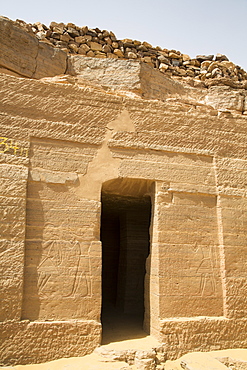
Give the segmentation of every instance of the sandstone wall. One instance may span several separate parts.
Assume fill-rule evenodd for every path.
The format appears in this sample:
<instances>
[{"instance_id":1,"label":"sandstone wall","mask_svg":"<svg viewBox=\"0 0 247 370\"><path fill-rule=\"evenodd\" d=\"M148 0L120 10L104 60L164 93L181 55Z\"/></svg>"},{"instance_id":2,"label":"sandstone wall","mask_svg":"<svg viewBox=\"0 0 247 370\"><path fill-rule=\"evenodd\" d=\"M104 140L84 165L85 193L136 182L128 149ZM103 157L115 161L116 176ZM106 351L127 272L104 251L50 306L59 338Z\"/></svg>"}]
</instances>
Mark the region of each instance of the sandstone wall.
<instances>
[{"instance_id":1,"label":"sandstone wall","mask_svg":"<svg viewBox=\"0 0 247 370\"><path fill-rule=\"evenodd\" d=\"M246 214L247 210L246 191L247 156L246 147L246 116L239 110L218 111L205 104L180 97L163 102L110 94L95 88L26 79L2 74L0 78L1 94L1 158L2 234L1 263L3 275L1 282L1 361L6 364L38 362L66 356L80 355L91 352L100 341L101 285L101 267L100 216L102 184L119 178L118 190L123 193L132 181L134 189L137 180L149 180L148 192L152 199L150 256L147 261L145 326L165 345L169 357L175 357L189 350L246 346Z\"/></svg>"},{"instance_id":2,"label":"sandstone wall","mask_svg":"<svg viewBox=\"0 0 247 370\"><path fill-rule=\"evenodd\" d=\"M1 170L1 181L0 185L1 199L1 255L2 259L1 268L1 297L0 320L20 320L21 316L23 289L23 272L25 235L26 193L26 185L28 173L28 159L16 156L9 156L6 154L1 154L1 160L0 164ZM8 139L3 137L1 148L6 148L6 140ZM15 145L12 141L13 147ZM9 150L14 150L10 148Z\"/></svg>"}]
</instances>

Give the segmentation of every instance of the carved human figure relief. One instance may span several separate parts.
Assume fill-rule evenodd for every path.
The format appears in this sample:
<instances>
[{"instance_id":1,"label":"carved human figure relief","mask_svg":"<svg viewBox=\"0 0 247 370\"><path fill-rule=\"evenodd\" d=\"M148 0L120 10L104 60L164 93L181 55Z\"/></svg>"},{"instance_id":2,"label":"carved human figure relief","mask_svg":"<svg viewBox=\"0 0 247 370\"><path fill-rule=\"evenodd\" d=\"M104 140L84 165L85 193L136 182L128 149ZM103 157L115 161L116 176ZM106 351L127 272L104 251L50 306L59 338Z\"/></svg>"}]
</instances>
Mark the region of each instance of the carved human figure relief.
<instances>
[{"instance_id":1,"label":"carved human figure relief","mask_svg":"<svg viewBox=\"0 0 247 370\"><path fill-rule=\"evenodd\" d=\"M217 259L217 256L215 252L215 247L211 246L205 247L195 245L194 252L198 258L199 256L200 261L196 269L196 273L200 278L200 283L198 289L198 295L203 296L201 297L208 296L216 296L216 280L215 271Z\"/></svg>"},{"instance_id":2,"label":"carved human figure relief","mask_svg":"<svg viewBox=\"0 0 247 370\"><path fill-rule=\"evenodd\" d=\"M76 297L92 296L91 287L91 266L88 246L84 251L81 244L78 240L74 239L69 241L61 240L51 240L44 243L41 261L37 267L38 275L38 288L40 296L47 297L55 296L75 298Z\"/></svg>"}]
</instances>

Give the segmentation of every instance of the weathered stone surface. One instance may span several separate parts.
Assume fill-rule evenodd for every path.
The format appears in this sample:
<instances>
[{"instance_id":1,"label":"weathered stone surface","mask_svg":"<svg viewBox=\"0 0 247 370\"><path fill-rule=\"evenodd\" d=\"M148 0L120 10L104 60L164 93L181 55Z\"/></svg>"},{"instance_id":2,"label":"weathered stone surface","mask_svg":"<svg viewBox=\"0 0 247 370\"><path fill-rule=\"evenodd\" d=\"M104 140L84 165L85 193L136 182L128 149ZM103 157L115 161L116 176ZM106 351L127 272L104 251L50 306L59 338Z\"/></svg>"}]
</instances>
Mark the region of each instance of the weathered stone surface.
<instances>
[{"instance_id":1,"label":"weathered stone surface","mask_svg":"<svg viewBox=\"0 0 247 370\"><path fill-rule=\"evenodd\" d=\"M86 55L86 54L90 49L88 45L86 44L81 44L78 50L78 54L81 54Z\"/></svg>"},{"instance_id":2,"label":"weathered stone surface","mask_svg":"<svg viewBox=\"0 0 247 370\"><path fill-rule=\"evenodd\" d=\"M241 111L241 113L244 109L244 96L242 91L240 90L234 90L227 87L219 87L215 86L210 88L207 95L206 94L205 102L215 108L219 110L230 110Z\"/></svg>"},{"instance_id":3,"label":"weathered stone surface","mask_svg":"<svg viewBox=\"0 0 247 370\"><path fill-rule=\"evenodd\" d=\"M33 78L37 78L37 79L45 77L50 77L58 75L65 73L67 65L67 56L65 52L56 48L54 48L44 43L40 42L38 50L38 54L36 58L36 69L34 73Z\"/></svg>"},{"instance_id":4,"label":"weathered stone surface","mask_svg":"<svg viewBox=\"0 0 247 370\"><path fill-rule=\"evenodd\" d=\"M136 351L135 355L135 359L134 363L137 369L142 370L154 370L156 369L156 365L155 358L156 360L156 355L155 351Z\"/></svg>"},{"instance_id":5,"label":"weathered stone surface","mask_svg":"<svg viewBox=\"0 0 247 370\"><path fill-rule=\"evenodd\" d=\"M130 61L122 61L113 59L107 60L102 60L77 56L70 56L68 62L68 73L74 75L78 75L89 81L102 86L106 88L113 89L139 91L141 83L139 78L140 68L140 64Z\"/></svg>"},{"instance_id":6,"label":"weathered stone surface","mask_svg":"<svg viewBox=\"0 0 247 370\"><path fill-rule=\"evenodd\" d=\"M170 60L163 55L160 55L158 58L158 60L162 63L164 63L168 65L170 64Z\"/></svg>"},{"instance_id":7,"label":"weathered stone surface","mask_svg":"<svg viewBox=\"0 0 247 370\"><path fill-rule=\"evenodd\" d=\"M62 357L67 357L69 352L73 356L82 356L92 351L98 344L100 340L100 324L94 321L79 321L35 322L30 322L26 319L19 322L10 321L0 322L1 353L1 363L10 364L15 364L19 363L26 364L49 361ZM44 345L48 350L44 352ZM32 345L35 341L35 346ZM13 341L13 334L15 338ZM59 353L57 350L59 347ZM15 352L15 358L13 355Z\"/></svg>"},{"instance_id":8,"label":"weathered stone surface","mask_svg":"<svg viewBox=\"0 0 247 370\"><path fill-rule=\"evenodd\" d=\"M35 72L36 68L36 59L38 52L38 40L32 35L28 33L14 22L8 19L9 18L0 17L0 34L1 32L0 45L1 50L0 59L0 66L15 72L23 76L28 77L32 77Z\"/></svg>"},{"instance_id":9,"label":"weathered stone surface","mask_svg":"<svg viewBox=\"0 0 247 370\"><path fill-rule=\"evenodd\" d=\"M41 41L53 48L59 48L64 52L68 54L75 54L86 55L89 57L104 58L136 59L142 61L170 76L174 76L179 78L190 77L195 78L195 84L200 81L202 87L214 84L219 85L228 85L239 88L247 88L247 73L241 68L228 61L228 58L222 54L217 54L214 61L214 55L198 55L193 60L187 54L183 54L179 51L164 49L158 46L154 48L150 43L129 39L117 40L115 35L111 32L105 30L101 31L99 28L89 29L87 26L79 27L71 23L67 24L52 22L49 28L36 21L33 25L20 21L13 22L6 19L4 20L8 22L9 30L13 27L18 29L22 33L21 37L28 40L32 36L36 36L36 40ZM35 62L30 59L30 55L27 54L16 70L11 67L11 62L7 67L9 56L5 61L2 67L12 71L8 73L19 73L19 66L27 64L26 69L36 70L37 74L42 76L42 73L47 72L45 77L59 73L64 73L64 68L62 54L49 50L49 60L52 59L56 66L53 70L48 71L46 66L40 73L36 69ZM29 77L35 77L32 73L22 70L22 74ZM161 64L165 64L173 66L169 68L163 67L159 68ZM30 53L35 55L33 49L30 45ZM28 53L28 48L25 46L24 50ZM4 38L8 36L9 32L6 32ZM205 61L210 63L206 66ZM227 62L233 65L226 64Z\"/></svg>"},{"instance_id":10,"label":"weathered stone surface","mask_svg":"<svg viewBox=\"0 0 247 370\"><path fill-rule=\"evenodd\" d=\"M216 61L228 61L228 59L225 55L218 53L216 55Z\"/></svg>"},{"instance_id":11,"label":"weathered stone surface","mask_svg":"<svg viewBox=\"0 0 247 370\"><path fill-rule=\"evenodd\" d=\"M137 57L138 56L134 53L130 51L127 53L128 57L128 58L132 59L136 59Z\"/></svg>"},{"instance_id":12,"label":"weathered stone surface","mask_svg":"<svg viewBox=\"0 0 247 370\"><path fill-rule=\"evenodd\" d=\"M165 370L176 370L180 369L189 370L225 370L230 369L227 367L219 361L214 358L209 354L205 353L206 354L197 352L199 353L194 352L196 353L187 354L183 356L178 360L173 362L172 361L168 361L165 365Z\"/></svg>"},{"instance_id":13,"label":"weathered stone surface","mask_svg":"<svg viewBox=\"0 0 247 370\"><path fill-rule=\"evenodd\" d=\"M165 72L169 67L167 64L161 63L159 67L159 70L163 72Z\"/></svg>"},{"instance_id":14,"label":"weathered stone surface","mask_svg":"<svg viewBox=\"0 0 247 370\"><path fill-rule=\"evenodd\" d=\"M169 53L169 57L173 59L179 59L180 57L180 55L172 51L170 52Z\"/></svg>"},{"instance_id":15,"label":"weathered stone surface","mask_svg":"<svg viewBox=\"0 0 247 370\"><path fill-rule=\"evenodd\" d=\"M42 181L48 183L55 183L60 184L71 183L75 183L78 179L78 177L76 173L72 173L66 172L68 173L58 172L54 173L50 171L44 170L45 171L40 170L36 170L35 172L34 170L30 172L30 176L33 181Z\"/></svg>"},{"instance_id":16,"label":"weathered stone surface","mask_svg":"<svg viewBox=\"0 0 247 370\"><path fill-rule=\"evenodd\" d=\"M105 45L102 47L102 51L106 53L111 53L112 50L110 46L109 45Z\"/></svg>"},{"instance_id":17,"label":"weathered stone surface","mask_svg":"<svg viewBox=\"0 0 247 370\"><path fill-rule=\"evenodd\" d=\"M23 28L19 27L13 22L8 19L0 17L1 47L0 66L10 70L26 77L39 78L58 75L64 73L66 69L66 61L67 57L66 53L43 42L39 42L34 36L26 32Z\"/></svg>"},{"instance_id":18,"label":"weathered stone surface","mask_svg":"<svg viewBox=\"0 0 247 370\"><path fill-rule=\"evenodd\" d=\"M127 60L129 61L112 59L110 60L97 60L93 58L88 58L77 56L70 56L68 63L68 73L77 76L79 76L95 85L99 85L109 90L131 91L150 99L164 99L168 94L177 93L184 93L184 89L182 85L177 82L170 80L161 74L145 64L135 61Z\"/></svg>"},{"instance_id":19,"label":"weathered stone surface","mask_svg":"<svg viewBox=\"0 0 247 370\"><path fill-rule=\"evenodd\" d=\"M208 61L212 61L214 57L214 55L198 55L197 54L196 59L201 62Z\"/></svg>"},{"instance_id":20,"label":"weathered stone surface","mask_svg":"<svg viewBox=\"0 0 247 370\"><path fill-rule=\"evenodd\" d=\"M91 42L90 44L90 48L94 51L101 51L102 49L102 45L95 42Z\"/></svg>"},{"instance_id":21,"label":"weathered stone surface","mask_svg":"<svg viewBox=\"0 0 247 370\"><path fill-rule=\"evenodd\" d=\"M125 359L141 369L163 368L164 353L171 359L193 350L246 346L247 316L246 211L247 135L246 131L244 71L227 61L188 59L179 52L156 48L147 43L116 39L113 33L53 23L49 31L39 24L29 26L19 22L19 27L26 32L46 32L60 48L65 44L59 37L67 33L72 39L69 44L81 48L74 38L83 37L81 49L93 58L70 54L67 75L36 80L49 72L46 62L54 57L53 74L58 73L61 65L65 65L64 53L46 44L42 52L37 50L35 80L0 74L0 97L1 121L0 156L1 238L0 247L1 269L1 352L5 364L43 361L62 356L72 356L91 352L99 342L105 318L101 314L113 300L125 312L143 318L144 329L161 341L164 351L130 351ZM210 86L223 80L235 86ZM189 85L182 83L189 72L193 76ZM129 52L138 56L135 60L124 60ZM92 50L91 43L102 45L102 50ZM121 59L114 53L114 45L122 54ZM182 366L195 366L187 359ZM108 38L104 49L103 33ZM180 83L169 77L176 75ZM167 69L164 76L158 69ZM114 316L108 311L108 320Z\"/></svg>"},{"instance_id":22,"label":"weathered stone surface","mask_svg":"<svg viewBox=\"0 0 247 370\"><path fill-rule=\"evenodd\" d=\"M123 53L120 49L115 48L113 52L114 54L121 58L124 58L124 54ZM114 45L113 46L114 48Z\"/></svg>"},{"instance_id":23,"label":"weathered stone surface","mask_svg":"<svg viewBox=\"0 0 247 370\"><path fill-rule=\"evenodd\" d=\"M20 320L21 316L23 293L23 286L22 282L23 276L24 245L25 235L25 207L26 185L28 173L28 169L24 165L4 164L0 164L1 170L0 195L1 201L0 211L1 217L0 263L1 269L0 276L0 289L1 293L0 314L0 321L11 320ZM6 149L1 146L2 151Z\"/></svg>"}]
</instances>

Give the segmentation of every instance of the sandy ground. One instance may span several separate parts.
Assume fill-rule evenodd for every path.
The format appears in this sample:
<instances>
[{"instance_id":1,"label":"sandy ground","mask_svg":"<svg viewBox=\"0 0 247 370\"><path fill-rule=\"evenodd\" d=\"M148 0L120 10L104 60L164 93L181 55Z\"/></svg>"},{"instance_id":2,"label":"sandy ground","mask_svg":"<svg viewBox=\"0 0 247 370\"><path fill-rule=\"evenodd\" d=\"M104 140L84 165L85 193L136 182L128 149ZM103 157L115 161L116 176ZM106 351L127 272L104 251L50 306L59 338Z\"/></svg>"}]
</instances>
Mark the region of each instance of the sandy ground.
<instances>
[{"instance_id":1,"label":"sandy ground","mask_svg":"<svg viewBox=\"0 0 247 370\"><path fill-rule=\"evenodd\" d=\"M104 358L94 353L83 357L75 358L65 358L45 363L41 364L31 365L20 365L12 367L12 369L19 370L118 370L131 369L127 363L123 362L113 362L105 360Z\"/></svg>"},{"instance_id":2,"label":"sandy ground","mask_svg":"<svg viewBox=\"0 0 247 370\"><path fill-rule=\"evenodd\" d=\"M224 370L247 370L247 349L228 349L226 350L222 350L207 352L195 352L189 353L174 361L166 361L164 369L167 370Z\"/></svg>"},{"instance_id":3,"label":"sandy ground","mask_svg":"<svg viewBox=\"0 0 247 370\"><path fill-rule=\"evenodd\" d=\"M191 370L208 370L247 369L247 349L230 349L226 350L215 351L202 353L203 352L195 352L189 353L174 361L168 361L165 363L164 370L182 370L186 369ZM125 362L117 361L115 362L102 357L95 353L91 353L93 354L77 358L65 358L41 364L27 365L21 365L10 367L0 367L1 370L5 369L22 370L136 370L137 368L133 365L129 365ZM150 348L149 344L153 345L155 342L152 337L147 337L140 340L138 339L131 341L123 341L121 347L121 342L112 344L105 346L109 349L113 349L120 350L134 348L139 349ZM222 363L223 359L227 366Z\"/></svg>"}]
</instances>

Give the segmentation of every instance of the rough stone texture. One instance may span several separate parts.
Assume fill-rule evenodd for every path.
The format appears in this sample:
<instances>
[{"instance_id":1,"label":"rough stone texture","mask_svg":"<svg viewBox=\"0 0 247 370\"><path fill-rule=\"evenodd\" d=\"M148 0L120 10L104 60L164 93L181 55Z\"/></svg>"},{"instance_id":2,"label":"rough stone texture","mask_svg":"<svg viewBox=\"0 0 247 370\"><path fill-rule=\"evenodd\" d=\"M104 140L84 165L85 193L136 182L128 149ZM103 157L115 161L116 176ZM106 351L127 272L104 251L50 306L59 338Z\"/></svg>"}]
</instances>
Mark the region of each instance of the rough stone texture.
<instances>
[{"instance_id":1,"label":"rough stone texture","mask_svg":"<svg viewBox=\"0 0 247 370\"><path fill-rule=\"evenodd\" d=\"M67 24L52 22L49 27L37 22L32 25L19 20L15 22L1 16L1 47L3 51L3 57L0 61L0 71L13 75L23 75L27 77L38 78L63 74L67 55L73 56L77 55L108 60L115 59L135 60L144 63L162 74L179 80L186 81L191 85L199 85L204 87L224 85L243 89L247 89L247 73L240 67L229 61L227 57L221 54L213 55L199 55L194 58L175 50L169 50L158 46L154 47L149 43L130 39L118 40L113 32L97 28L91 29L86 26L79 27L72 23Z\"/></svg>"},{"instance_id":2,"label":"rough stone texture","mask_svg":"<svg viewBox=\"0 0 247 370\"><path fill-rule=\"evenodd\" d=\"M103 59L98 59L80 56L70 56L68 63L68 73L96 85L103 87L104 89L113 91L116 90L130 91L149 99L164 99L168 94L185 93L184 87L179 83L168 78L156 71L151 67L141 62L129 60Z\"/></svg>"},{"instance_id":3,"label":"rough stone texture","mask_svg":"<svg viewBox=\"0 0 247 370\"><path fill-rule=\"evenodd\" d=\"M77 56L70 56L68 60L68 68L67 72L72 75L79 75L83 78L100 86L107 88L112 88L113 90L117 87L121 90L131 90L139 92L141 88L140 83L139 77L140 69L140 64L132 61L119 60L112 59L108 60L98 59L76 55Z\"/></svg>"},{"instance_id":4,"label":"rough stone texture","mask_svg":"<svg viewBox=\"0 0 247 370\"><path fill-rule=\"evenodd\" d=\"M1 16L0 21L0 27L1 37L0 44L1 48L0 63L1 67L4 67L20 74L26 77L32 77L35 71L36 67L36 59L38 52L38 40L34 37L21 28L13 22Z\"/></svg>"},{"instance_id":5,"label":"rough stone texture","mask_svg":"<svg viewBox=\"0 0 247 370\"><path fill-rule=\"evenodd\" d=\"M217 350L232 347L232 338L233 332L235 338L233 348L245 348L246 327L247 323L246 319L240 319L232 320L222 317L197 317L199 318L183 319L171 319L161 320L162 333L164 345L164 349L168 354L168 358L176 358L188 352L195 351L200 351L203 347L203 351L212 350Z\"/></svg>"},{"instance_id":6,"label":"rough stone texture","mask_svg":"<svg viewBox=\"0 0 247 370\"><path fill-rule=\"evenodd\" d=\"M136 61L70 56L74 76L65 76L41 80L22 78L0 74L0 114L1 118L0 159L1 175L0 188L3 205L1 209L1 315L1 345L2 363L9 364L46 361L63 356L76 356L89 353L100 343L102 297L102 269L113 270L117 278L112 280L117 287L118 301L123 310L132 312L139 307L135 300L139 290L143 299L145 329L161 342L169 358L175 358L189 351L246 346L246 273L246 229L247 117L243 113L245 109L245 91L226 87L188 87L170 80L150 66ZM120 245L111 249L119 255L117 270L110 260L102 265L102 220L101 207L105 199L112 200L108 210L109 225L119 225L105 229L109 243ZM91 37L88 42L96 42L93 30L80 30L71 24L66 26L68 37ZM140 352L132 359L140 369L154 368L154 358ZM148 197L153 207L144 222L141 206ZM64 24L52 24L53 37L64 35ZM178 52L173 51L164 58L172 58L174 65L182 58ZM56 53L50 45L52 51L49 58L55 55L64 67L63 51ZM145 244L150 246L143 260L138 257ZM15 32L24 32L23 27L13 24ZM38 62L45 67L43 74L47 74L46 62ZM121 47L119 41L110 39L116 44L114 48ZM23 75L13 64L11 70ZM130 48L131 41L125 40L125 46ZM142 282L138 270L144 271ZM201 62L194 60L194 68ZM59 73L55 67L52 73ZM229 63L225 60L216 63Z\"/></svg>"},{"instance_id":7,"label":"rough stone texture","mask_svg":"<svg viewBox=\"0 0 247 370\"><path fill-rule=\"evenodd\" d=\"M10 369L23 370L27 369L34 370L38 369L42 370L48 367L51 370L66 368L70 369L105 370L149 370L153 369L160 370L240 370L246 370L247 366L247 353L246 349L231 349L206 352L194 352L186 354L174 361L166 360L161 348L157 348L152 350L124 350L113 353L101 352L97 349L92 354L81 357L65 358L48 362L42 364L28 365L20 365L7 368ZM1 367L1 369L6 369L6 367ZM139 359L137 362L135 357Z\"/></svg>"},{"instance_id":8,"label":"rough stone texture","mask_svg":"<svg viewBox=\"0 0 247 370\"><path fill-rule=\"evenodd\" d=\"M186 54L182 54L180 51L164 49L158 46L154 47L146 41L142 42L130 39L117 40L113 32L111 32L97 28L93 29L87 27L79 27L74 24L69 23L67 24L52 22L49 28L38 22L32 25L27 25L23 22L25 27L29 27L39 40L42 40L58 48L61 48L69 54L79 54L97 58L114 58L138 60L147 64L170 76L175 76L179 78L188 77L192 77L206 85L214 83L224 85L234 84L238 87L246 85L247 74L243 69L228 60L226 56L221 54L213 55L199 55L195 58L191 58Z\"/></svg>"},{"instance_id":9,"label":"rough stone texture","mask_svg":"<svg viewBox=\"0 0 247 370\"><path fill-rule=\"evenodd\" d=\"M20 363L25 364L32 363L36 363L53 360L60 357L77 356L82 356L92 351L97 345L100 339L100 324L94 321L76 321L36 322L30 322L26 319L21 321L5 321L0 323L1 360L0 364L15 364Z\"/></svg>"},{"instance_id":10,"label":"rough stone texture","mask_svg":"<svg viewBox=\"0 0 247 370\"><path fill-rule=\"evenodd\" d=\"M0 189L1 205L0 209L1 215L0 263L1 269L0 287L1 291L0 318L1 322L6 319L11 320L20 320L21 316L21 304L23 292L23 272L24 252L25 230L25 208L26 186L28 171L25 158L21 158L21 161L9 161L7 154L2 153L0 165L1 173ZM9 152L14 151L9 145ZM2 142L6 139L1 138ZM6 149L5 145L2 151Z\"/></svg>"},{"instance_id":11,"label":"rough stone texture","mask_svg":"<svg viewBox=\"0 0 247 370\"><path fill-rule=\"evenodd\" d=\"M17 23L3 17L0 17L0 31L1 35L0 44L1 51L0 60L0 67L23 76L33 78L39 78L58 75L64 73L66 69L66 64L67 54L61 50L53 48L52 46L38 40L32 33L28 32Z\"/></svg>"},{"instance_id":12,"label":"rough stone texture","mask_svg":"<svg viewBox=\"0 0 247 370\"><path fill-rule=\"evenodd\" d=\"M234 110L238 111L243 112L244 108L245 93L244 90L234 90L229 87L221 87L216 86L209 88L205 100L207 104L213 106L215 109L220 110Z\"/></svg>"},{"instance_id":13,"label":"rough stone texture","mask_svg":"<svg viewBox=\"0 0 247 370\"><path fill-rule=\"evenodd\" d=\"M65 52L56 48L54 48L47 44L39 41L38 54L36 60L36 67L34 75L32 77L37 79L45 77L50 77L58 75L65 73L67 66L67 56Z\"/></svg>"},{"instance_id":14,"label":"rough stone texture","mask_svg":"<svg viewBox=\"0 0 247 370\"><path fill-rule=\"evenodd\" d=\"M167 361L164 366L164 370L183 370L181 369L190 370L201 370L205 369L210 370L221 370L227 369L242 370L246 369L247 364L246 349L230 349L224 350L212 351L207 353L197 352L187 354L178 359L174 361Z\"/></svg>"},{"instance_id":15,"label":"rough stone texture","mask_svg":"<svg viewBox=\"0 0 247 370\"><path fill-rule=\"evenodd\" d=\"M170 362L169 361L166 365L165 363L165 369L168 370L176 369L193 370L207 370L205 369L212 370L225 370L230 369L227 367L219 361L211 356L210 354L205 354L201 353L197 352L199 353L193 353L182 356L179 360L174 363Z\"/></svg>"}]
</instances>

